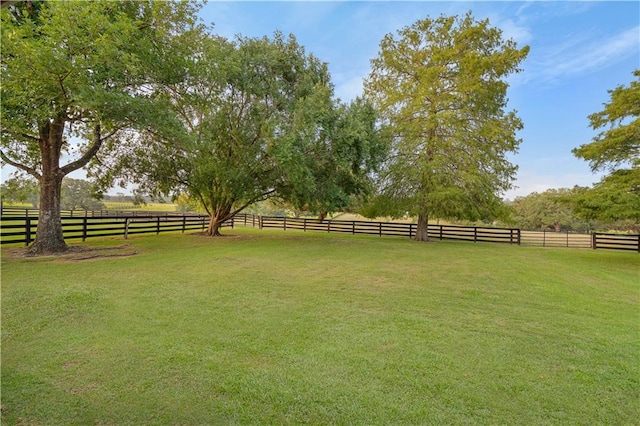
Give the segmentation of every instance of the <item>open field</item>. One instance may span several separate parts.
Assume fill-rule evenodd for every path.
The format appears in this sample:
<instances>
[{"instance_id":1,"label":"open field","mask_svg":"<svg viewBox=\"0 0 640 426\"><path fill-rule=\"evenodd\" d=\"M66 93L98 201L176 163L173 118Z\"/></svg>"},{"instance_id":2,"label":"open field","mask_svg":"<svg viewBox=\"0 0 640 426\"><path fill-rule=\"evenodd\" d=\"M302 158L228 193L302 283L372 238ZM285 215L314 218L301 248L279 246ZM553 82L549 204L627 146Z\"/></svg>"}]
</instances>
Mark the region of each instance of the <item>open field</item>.
<instances>
[{"instance_id":1,"label":"open field","mask_svg":"<svg viewBox=\"0 0 640 426\"><path fill-rule=\"evenodd\" d=\"M176 212L176 204L170 203L150 203L135 205L131 202L125 202L103 201L106 208L110 210L134 210L139 211L162 212Z\"/></svg>"},{"instance_id":2,"label":"open field","mask_svg":"<svg viewBox=\"0 0 640 426\"><path fill-rule=\"evenodd\" d=\"M231 237L215 239L179 234L88 241L93 250L76 251L62 258L23 258L17 248L2 250L2 424L54 425L59 424L596 424L636 424L640 414L640 270L637 253L525 247L448 242L418 243L407 240L243 228L225 231Z\"/></svg>"},{"instance_id":3,"label":"open field","mask_svg":"<svg viewBox=\"0 0 640 426\"><path fill-rule=\"evenodd\" d=\"M148 203L136 205L131 202L102 201L107 210L134 210L139 211L162 212L175 212L178 205L171 203ZM11 208L23 208L33 210L38 210L30 203L26 203L8 202L4 203L4 207Z\"/></svg>"}]
</instances>

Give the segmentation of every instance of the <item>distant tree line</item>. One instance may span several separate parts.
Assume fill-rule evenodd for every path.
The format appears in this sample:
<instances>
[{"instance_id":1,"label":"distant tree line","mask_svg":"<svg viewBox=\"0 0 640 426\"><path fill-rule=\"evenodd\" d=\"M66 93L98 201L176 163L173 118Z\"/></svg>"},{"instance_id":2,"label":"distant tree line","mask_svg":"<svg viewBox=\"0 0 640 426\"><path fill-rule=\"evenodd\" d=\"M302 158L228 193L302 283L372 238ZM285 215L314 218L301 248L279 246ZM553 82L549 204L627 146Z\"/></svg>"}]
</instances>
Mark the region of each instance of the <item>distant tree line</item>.
<instances>
[{"instance_id":1,"label":"distant tree line","mask_svg":"<svg viewBox=\"0 0 640 426\"><path fill-rule=\"evenodd\" d=\"M62 210L97 210L106 209L105 204L100 200L104 197L95 193L93 184L85 180L69 178L63 178L61 188L61 196L60 205ZM1 189L1 198L3 202L27 204L34 208L39 208L39 190L37 182L32 179L24 178L12 178L3 183Z\"/></svg>"},{"instance_id":2,"label":"distant tree line","mask_svg":"<svg viewBox=\"0 0 640 426\"><path fill-rule=\"evenodd\" d=\"M577 186L572 188L551 189L540 193L535 192L523 197L518 197L507 203L510 211L509 219L503 222L527 230L586 233L594 231L608 231L612 230L638 232L640 228L638 221L624 216L614 218L607 215L598 217L592 211L582 208L582 202L591 189Z\"/></svg>"}]
</instances>

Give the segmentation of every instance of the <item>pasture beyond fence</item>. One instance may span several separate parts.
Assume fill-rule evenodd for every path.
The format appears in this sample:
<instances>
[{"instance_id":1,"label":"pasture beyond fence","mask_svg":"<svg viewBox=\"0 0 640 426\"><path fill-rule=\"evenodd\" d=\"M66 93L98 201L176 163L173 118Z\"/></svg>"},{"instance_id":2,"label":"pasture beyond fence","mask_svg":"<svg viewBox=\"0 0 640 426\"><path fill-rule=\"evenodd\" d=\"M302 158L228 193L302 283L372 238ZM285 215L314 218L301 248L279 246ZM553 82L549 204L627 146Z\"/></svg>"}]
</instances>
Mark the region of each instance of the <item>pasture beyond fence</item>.
<instances>
[{"instance_id":1,"label":"pasture beyond fence","mask_svg":"<svg viewBox=\"0 0 640 426\"><path fill-rule=\"evenodd\" d=\"M192 213L130 211L62 211L62 226L65 239L85 239L95 237L122 236L126 239L130 235L135 234L171 232L206 229L209 218L205 215ZM640 235L600 233L582 234L525 231L515 228L501 228L428 224L428 235L430 239L501 243L516 245L626 250L640 252ZM320 221L316 219L260 216L248 214L240 214L223 224L223 227L246 226L264 229L275 229L341 233L414 238L418 226L413 223L329 220ZM28 245L34 240L37 229L37 209L4 208L0 219L1 237L1 244L23 244Z\"/></svg>"},{"instance_id":2,"label":"pasture beyond fence","mask_svg":"<svg viewBox=\"0 0 640 426\"><path fill-rule=\"evenodd\" d=\"M84 242L87 238L98 237L122 236L126 239L129 235L138 234L169 232L193 230L204 230L208 225L208 217L204 215L184 214L157 214L144 212L144 214L130 215L122 212L100 216L95 213L83 215L66 212L61 218L64 239L80 239ZM27 215L23 216L13 215L2 215L1 220L1 244L16 243L23 243L28 246L36 237L38 216ZM233 226L233 220L223 224L223 227Z\"/></svg>"}]
</instances>

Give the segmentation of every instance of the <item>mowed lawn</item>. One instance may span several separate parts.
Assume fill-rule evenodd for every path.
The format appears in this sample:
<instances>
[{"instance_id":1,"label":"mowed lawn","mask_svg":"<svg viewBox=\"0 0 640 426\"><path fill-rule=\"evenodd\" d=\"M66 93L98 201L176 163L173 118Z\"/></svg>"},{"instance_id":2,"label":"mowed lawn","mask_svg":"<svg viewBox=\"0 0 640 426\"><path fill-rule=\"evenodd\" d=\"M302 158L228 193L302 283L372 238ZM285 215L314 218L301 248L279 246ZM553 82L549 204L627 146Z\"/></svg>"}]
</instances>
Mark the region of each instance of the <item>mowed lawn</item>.
<instances>
[{"instance_id":1,"label":"mowed lawn","mask_svg":"<svg viewBox=\"0 0 640 426\"><path fill-rule=\"evenodd\" d=\"M97 248L122 247L75 254L63 259L18 257L11 248L2 251L2 424L46 425L89 424L107 425L314 424L364 425L419 424L637 424L640 417L640 257L637 253L523 247L483 243L444 242L418 243L406 239L242 229L224 230L230 237L214 239L193 235L167 234L128 239L90 240L86 245Z\"/></svg>"}]
</instances>

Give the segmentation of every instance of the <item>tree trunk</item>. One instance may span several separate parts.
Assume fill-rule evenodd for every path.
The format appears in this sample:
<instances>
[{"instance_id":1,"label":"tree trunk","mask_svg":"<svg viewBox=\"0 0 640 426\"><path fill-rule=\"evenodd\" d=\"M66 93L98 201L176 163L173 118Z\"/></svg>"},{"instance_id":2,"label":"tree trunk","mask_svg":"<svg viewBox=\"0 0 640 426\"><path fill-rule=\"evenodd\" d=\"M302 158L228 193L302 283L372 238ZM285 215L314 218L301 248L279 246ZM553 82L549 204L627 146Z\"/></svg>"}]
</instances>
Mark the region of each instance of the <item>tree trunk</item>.
<instances>
[{"instance_id":1,"label":"tree trunk","mask_svg":"<svg viewBox=\"0 0 640 426\"><path fill-rule=\"evenodd\" d=\"M557 233L561 232L561 224L559 222L555 222L557 223L554 223L554 228Z\"/></svg>"},{"instance_id":2,"label":"tree trunk","mask_svg":"<svg viewBox=\"0 0 640 426\"><path fill-rule=\"evenodd\" d=\"M220 229L225 221L231 219L235 213L232 213L232 203L222 203L210 207L207 211L208 211L210 220L208 227L205 233L209 236L216 237L222 236Z\"/></svg>"},{"instance_id":3,"label":"tree trunk","mask_svg":"<svg viewBox=\"0 0 640 426\"><path fill-rule=\"evenodd\" d=\"M428 216L427 212L423 210L419 213L418 217L418 221L416 230L415 241L428 241Z\"/></svg>"},{"instance_id":4,"label":"tree trunk","mask_svg":"<svg viewBox=\"0 0 640 426\"><path fill-rule=\"evenodd\" d=\"M63 140L64 120L55 120L51 122L46 122L40 130L40 146L42 162L42 173L39 179L40 187L40 197L39 214L36 239L28 251L33 254L54 254L66 252L68 248L64 240L60 213L61 187L63 175L60 170L59 163Z\"/></svg>"},{"instance_id":5,"label":"tree trunk","mask_svg":"<svg viewBox=\"0 0 640 426\"><path fill-rule=\"evenodd\" d=\"M217 237L221 236L220 229L221 226L223 221L221 221L217 216L211 215L208 227L206 231L206 235L210 236Z\"/></svg>"}]
</instances>

